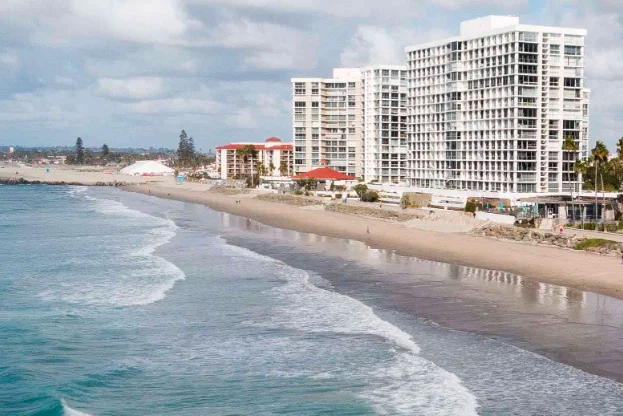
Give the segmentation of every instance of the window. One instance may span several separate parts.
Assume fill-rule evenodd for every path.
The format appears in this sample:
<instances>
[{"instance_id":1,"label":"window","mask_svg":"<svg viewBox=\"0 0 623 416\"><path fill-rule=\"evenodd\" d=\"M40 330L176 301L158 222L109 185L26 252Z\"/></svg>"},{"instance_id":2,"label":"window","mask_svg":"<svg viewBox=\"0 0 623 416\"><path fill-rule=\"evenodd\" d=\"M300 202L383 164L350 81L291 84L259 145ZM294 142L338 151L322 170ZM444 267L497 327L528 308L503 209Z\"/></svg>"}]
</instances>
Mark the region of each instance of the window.
<instances>
[{"instance_id":1,"label":"window","mask_svg":"<svg viewBox=\"0 0 623 416\"><path fill-rule=\"evenodd\" d=\"M572 55L577 56L581 55L581 49L583 49L579 46L577 46L565 45L565 55Z\"/></svg>"},{"instance_id":2,"label":"window","mask_svg":"<svg viewBox=\"0 0 623 416\"><path fill-rule=\"evenodd\" d=\"M296 101L295 104L295 108L301 108L306 107L306 102L304 102Z\"/></svg>"},{"instance_id":3,"label":"window","mask_svg":"<svg viewBox=\"0 0 623 416\"><path fill-rule=\"evenodd\" d=\"M306 93L305 83L300 83L298 81L295 85L294 90L295 88L295 95L305 95Z\"/></svg>"},{"instance_id":4,"label":"window","mask_svg":"<svg viewBox=\"0 0 623 416\"><path fill-rule=\"evenodd\" d=\"M319 106L319 102L314 101L314 102L311 103L311 107L314 108L318 108Z\"/></svg>"},{"instance_id":5,"label":"window","mask_svg":"<svg viewBox=\"0 0 623 416\"><path fill-rule=\"evenodd\" d=\"M355 88L356 83L354 82L349 82L348 85L349 88Z\"/></svg>"},{"instance_id":6,"label":"window","mask_svg":"<svg viewBox=\"0 0 623 416\"><path fill-rule=\"evenodd\" d=\"M313 82L311 85L312 91L312 95L318 95L319 93L319 83L317 82Z\"/></svg>"},{"instance_id":7,"label":"window","mask_svg":"<svg viewBox=\"0 0 623 416\"><path fill-rule=\"evenodd\" d=\"M550 45L550 54L553 55L560 55L560 45Z\"/></svg>"}]
</instances>

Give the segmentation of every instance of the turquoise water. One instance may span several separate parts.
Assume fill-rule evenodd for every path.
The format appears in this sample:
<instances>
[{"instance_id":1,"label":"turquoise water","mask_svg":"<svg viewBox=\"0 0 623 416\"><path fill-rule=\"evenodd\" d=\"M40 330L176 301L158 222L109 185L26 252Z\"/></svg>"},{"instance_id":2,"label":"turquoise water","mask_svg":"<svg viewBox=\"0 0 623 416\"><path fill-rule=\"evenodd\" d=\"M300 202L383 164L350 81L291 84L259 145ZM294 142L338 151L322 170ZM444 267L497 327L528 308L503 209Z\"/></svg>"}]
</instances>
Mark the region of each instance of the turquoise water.
<instances>
[{"instance_id":1,"label":"turquoise water","mask_svg":"<svg viewBox=\"0 0 623 416\"><path fill-rule=\"evenodd\" d=\"M4 187L0 187L0 373L0 415L221 415L256 414L347 415L376 414L399 415L542 414L618 414L623 411L623 390L620 384L573 369L505 344L440 328L410 316L386 316L365 303L365 294L349 296L336 290L326 277L337 270L343 277L364 269L340 268L335 259L310 258L310 253L281 250L281 260L241 246L269 246L254 233L253 226L231 228L223 215L202 207L111 190L37 186ZM295 251L296 241L287 245Z\"/></svg>"}]
</instances>

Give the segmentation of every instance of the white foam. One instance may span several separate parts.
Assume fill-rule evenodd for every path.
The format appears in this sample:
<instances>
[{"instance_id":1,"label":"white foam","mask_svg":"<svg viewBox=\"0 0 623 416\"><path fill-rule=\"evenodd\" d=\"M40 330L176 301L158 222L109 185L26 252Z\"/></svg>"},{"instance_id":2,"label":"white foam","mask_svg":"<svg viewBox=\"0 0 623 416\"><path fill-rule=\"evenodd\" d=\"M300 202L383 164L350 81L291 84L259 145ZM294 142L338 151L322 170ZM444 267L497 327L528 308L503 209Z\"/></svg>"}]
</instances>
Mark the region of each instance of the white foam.
<instances>
[{"instance_id":1,"label":"white foam","mask_svg":"<svg viewBox=\"0 0 623 416\"><path fill-rule=\"evenodd\" d=\"M268 262L281 268L280 273L287 283L272 291L283 301L275 308L270 326L316 333L371 335L379 337L392 345L389 349L390 363L384 362L382 366L370 368L364 377L371 387L362 393L361 398L368 400L379 414L458 415L477 415L478 400L462 383L456 375L419 356L420 349L411 336L396 326L378 317L372 308L353 298L314 286L310 281L310 273L286 265L271 258L240 247L230 246L232 251L256 261ZM256 324L265 327L265 322Z\"/></svg>"},{"instance_id":2,"label":"white foam","mask_svg":"<svg viewBox=\"0 0 623 416\"><path fill-rule=\"evenodd\" d=\"M68 191L67 191L69 195L74 196L81 194L87 191L88 189L88 187L84 186L70 186Z\"/></svg>"},{"instance_id":3,"label":"white foam","mask_svg":"<svg viewBox=\"0 0 623 416\"><path fill-rule=\"evenodd\" d=\"M129 251L121 254L126 259L130 258L131 269L118 276L92 276L87 285L74 286L69 293L65 292L61 297L64 301L75 303L86 303L92 305L117 306L139 306L151 304L164 299L168 291L172 289L177 281L184 280L186 276L183 271L174 264L161 257L154 254L157 248L167 243L176 235L177 225L170 219L157 217L132 209L117 201L95 198L85 194L86 199L93 201L95 210L106 215L118 216L124 219L129 218L134 220L122 222L116 225L126 224L133 226L139 223L152 227L141 240L140 246L129 248ZM48 290L41 295L45 298L53 299L55 290Z\"/></svg>"},{"instance_id":4,"label":"white foam","mask_svg":"<svg viewBox=\"0 0 623 416\"><path fill-rule=\"evenodd\" d=\"M66 416L92 416L88 413L84 412L73 409L67 405L64 399L61 399L61 401L63 409L63 414Z\"/></svg>"}]
</instances>

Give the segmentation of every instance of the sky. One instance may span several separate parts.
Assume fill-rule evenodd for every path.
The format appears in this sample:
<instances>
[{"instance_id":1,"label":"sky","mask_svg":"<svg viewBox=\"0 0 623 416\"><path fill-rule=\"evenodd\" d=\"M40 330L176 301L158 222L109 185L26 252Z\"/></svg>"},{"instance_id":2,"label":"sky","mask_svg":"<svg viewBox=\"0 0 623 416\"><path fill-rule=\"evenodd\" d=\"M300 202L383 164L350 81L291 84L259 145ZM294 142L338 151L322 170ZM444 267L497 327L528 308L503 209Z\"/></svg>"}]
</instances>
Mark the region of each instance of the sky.
<instances>
[{"instance_id":1,"label":"sky","mask_svg":"<svg viewBox=\"0 0 623 416\"><path fill-rule=\"evenodd\" d=\"M196 147L204 152L231 141L262 141L273 135L291 142L291 108L290 77L329 77L333 67L373 64L405 64L404 47L458 34L460 21L491 14L516 15L526 24L588 28L586 86L592 89L591 140L602 139L613 152L617 139L623 135L623 0L608 0L278 0L0 0L0 145L44 146L51 145L73 145L79 135L90 148L106 143L112 147L176 147L182 128L195 139Z\"/></svg>"}]
</instances>

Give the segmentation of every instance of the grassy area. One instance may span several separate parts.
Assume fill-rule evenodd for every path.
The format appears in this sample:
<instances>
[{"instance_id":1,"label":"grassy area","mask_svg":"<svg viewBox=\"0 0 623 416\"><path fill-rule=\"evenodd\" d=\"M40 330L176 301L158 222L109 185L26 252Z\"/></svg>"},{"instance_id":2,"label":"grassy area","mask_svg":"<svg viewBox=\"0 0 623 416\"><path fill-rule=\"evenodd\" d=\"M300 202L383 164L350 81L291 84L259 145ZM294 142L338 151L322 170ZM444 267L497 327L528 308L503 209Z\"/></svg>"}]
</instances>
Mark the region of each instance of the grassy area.
<instances>
[{"instance_id":1,"label":"grassy area","mask_svg":"<svg viewBox=\"0 0 623 416\"><path fill-rule=\"evenodd\" d=\"M597 238L589 239L579 242L574 249L579 250L586 250L590 248L604 247L611 248L615 248L620 244L615 241Z\"/></svg>"}]
</instances>

